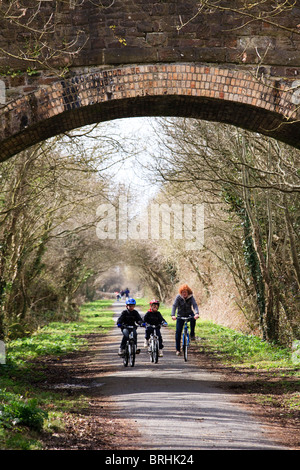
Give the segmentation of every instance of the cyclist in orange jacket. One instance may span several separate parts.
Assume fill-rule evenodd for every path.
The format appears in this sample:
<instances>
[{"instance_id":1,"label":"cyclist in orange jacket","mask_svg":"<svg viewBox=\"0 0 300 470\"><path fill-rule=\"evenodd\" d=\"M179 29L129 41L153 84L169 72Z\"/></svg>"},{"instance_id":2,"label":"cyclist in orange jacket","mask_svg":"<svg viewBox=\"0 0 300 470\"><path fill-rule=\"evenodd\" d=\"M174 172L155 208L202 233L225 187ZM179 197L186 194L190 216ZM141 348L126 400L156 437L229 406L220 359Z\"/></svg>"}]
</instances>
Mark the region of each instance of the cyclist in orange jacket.
<instances>
[{"instance_id":1,"label":"cyclist in orange jacket","mask_svg":"<svg viewBox=\"0 0 300 470\"><path fill-rule=\"evenodd\" d=\"M190 287L186 284L179 287L179 293L176 297L172 307L171 315L173 320L176 320L176 310L177 312L176 333L175 337L176 341L176 355L180 355L180 349L181 335L184 323L184 321L180 317L192 316L194 318L190 321L191 329L191 339L194 339L194 332L196 320L199 318L199 312L197 304L192 291Z\"/></svg>"}]
</instances>

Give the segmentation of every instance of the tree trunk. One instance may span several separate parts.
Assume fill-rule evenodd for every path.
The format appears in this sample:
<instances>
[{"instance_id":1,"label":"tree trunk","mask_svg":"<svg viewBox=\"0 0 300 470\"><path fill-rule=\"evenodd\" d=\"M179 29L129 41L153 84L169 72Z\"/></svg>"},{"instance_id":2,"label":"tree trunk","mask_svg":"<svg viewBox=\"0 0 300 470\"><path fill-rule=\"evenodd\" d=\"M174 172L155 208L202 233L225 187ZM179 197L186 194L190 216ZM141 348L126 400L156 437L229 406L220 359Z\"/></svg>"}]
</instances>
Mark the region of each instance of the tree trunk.
<instances>
[{"instance_id":1,"label":"tree trunk","mask_svg":"<svg viewBox=\"0 0 300 470\"><path fill-rule=\"evenodd\" d=\"M292 221L289 213L286 195L285 194L283 198L285 213L285 217L288 235L289 237L290 245L292 260L296 276L297 283L298 285L298 289L300 289L300 267L299 262L296 245L294 234L294 231Z\"/></svg>"},{"instance_id":2,"label":"tree trunk","mask_svg":"<svg viewBox=\"0 0 300 470\"><path fill-rule=\"evenodd\" d=\"M247 168L244 165L243 170L243 181L244 185L243 189L247 215L249 218L252 230L252 236L255 249L257 256L264 285L265 307L265 314L261 324L263 332L263 337L268 341L278 341L278 324L274 317L274 292L270 270L270 257L271 243L269 238L269 240L266 252L268 253L268 263L266 260L262 246L259 222L255 218L252 208L250 198L248 187L249 187L249 177ZM269 219L269 232L272 224ZM270 218L272 214L268 214Z\"/></svg>"}]
</instances>

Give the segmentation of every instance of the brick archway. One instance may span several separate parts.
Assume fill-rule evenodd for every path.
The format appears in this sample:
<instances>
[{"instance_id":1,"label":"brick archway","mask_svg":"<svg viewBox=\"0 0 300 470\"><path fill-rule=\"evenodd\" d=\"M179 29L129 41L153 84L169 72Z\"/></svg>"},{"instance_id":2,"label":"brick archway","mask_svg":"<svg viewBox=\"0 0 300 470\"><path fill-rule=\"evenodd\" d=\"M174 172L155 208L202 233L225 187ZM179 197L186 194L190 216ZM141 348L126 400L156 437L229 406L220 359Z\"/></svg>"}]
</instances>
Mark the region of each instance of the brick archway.
<instances>
[{"instance_id":1,"label":"brick archway","mask_svg":"<svg viewBox=\"0 0 300 470\"><path fill-rule=\"evenodd\" d=\"M48 138L66 131L93 123L121 118L140 116L173 116L190 117L231 124L270 136L296 147L300 149L300 125L297 106L297 99L291 86L285 85L282 81L262 82L246 72L225 68L182 63L178 64L161 64L117 67L82 75L76 75L67 80L60 80L9 103L0 110L0 159L4 160L29 147Z\"/></svg>"}]
</instances>

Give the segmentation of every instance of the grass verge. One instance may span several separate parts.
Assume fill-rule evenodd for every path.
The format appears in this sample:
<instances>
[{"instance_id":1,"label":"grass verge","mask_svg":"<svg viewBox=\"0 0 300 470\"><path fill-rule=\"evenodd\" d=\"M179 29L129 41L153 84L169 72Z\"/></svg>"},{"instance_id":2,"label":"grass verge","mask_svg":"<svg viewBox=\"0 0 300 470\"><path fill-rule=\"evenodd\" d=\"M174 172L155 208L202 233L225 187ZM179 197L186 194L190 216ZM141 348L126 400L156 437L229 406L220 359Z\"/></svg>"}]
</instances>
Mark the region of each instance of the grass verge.
<instances>
[{"instance_id":1,"label":"grass verge","mask_svg":"<svg viewBox=\"0 0 300 470\"><path fill-rule=\"evenodd\" d=\"M29 337L11 341L6 347L6 364L0 364L0 450L37 450L43 448L39 436L44 432L55 433L62 424L61 415L84 406L83 398L73 398L61 391L48 391L44 388L37 386L44 381L43 371L35 369L34 362L50 356L59 361L62 356L71 352L84 350L87 346L86 336L90 334L104 334L110 330L113 325L113 313L110 307L113 302L109 300L102 300L83 305L77 322L52 322Z\"/></svg>"}]
</instances>

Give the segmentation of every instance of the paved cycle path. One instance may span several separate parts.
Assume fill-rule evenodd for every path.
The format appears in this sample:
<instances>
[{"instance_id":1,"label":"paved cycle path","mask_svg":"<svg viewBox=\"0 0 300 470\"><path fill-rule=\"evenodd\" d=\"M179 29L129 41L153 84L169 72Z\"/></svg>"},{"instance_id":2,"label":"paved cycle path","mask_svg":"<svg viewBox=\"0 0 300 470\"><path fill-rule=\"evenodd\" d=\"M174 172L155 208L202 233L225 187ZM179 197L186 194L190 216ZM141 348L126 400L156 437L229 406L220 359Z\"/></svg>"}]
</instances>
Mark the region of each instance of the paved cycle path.
<instances>
[{"instance_id":1,"label":"paved cycle path","mask_svg":"<svg viewBox=\"0 0 300 470\"><path fill-rule=\"evenodd\" d=\"M162 331L164 342L164 355L157 364L151 364L147 350L143 347L144 337L144 328L138 328L138 346L142 353L136 356L136 363L134 367L124 367L121 359L117 354L121 339L121 331L116 326L106 339L98 359L107 370L101 378L101 392L112 400L116 417L133 420L139 431L141 438L138 447L147 450L262 450L278 450L287 448L274 444L263 425L256 420L250 412L236 402L234 395L223 390L220 385L224 379L222 375L210 372L199 368L191 355L186 363L182 356L175 356L174 330L164 327ZM117 319L125 304L117 301L114 307Z\"/></svg>"}]
</instances>

